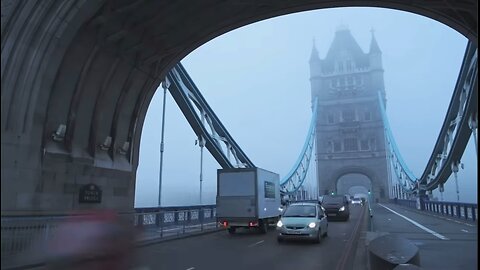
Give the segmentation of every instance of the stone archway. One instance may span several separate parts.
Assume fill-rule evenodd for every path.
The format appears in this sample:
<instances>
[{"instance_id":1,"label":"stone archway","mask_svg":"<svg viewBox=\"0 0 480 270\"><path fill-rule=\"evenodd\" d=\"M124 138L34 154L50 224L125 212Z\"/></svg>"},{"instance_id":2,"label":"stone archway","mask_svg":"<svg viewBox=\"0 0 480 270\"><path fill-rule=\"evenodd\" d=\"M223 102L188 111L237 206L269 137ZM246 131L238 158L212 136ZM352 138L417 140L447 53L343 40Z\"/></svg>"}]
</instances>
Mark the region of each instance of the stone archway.
<instances>
[{"instance_id":1,"label":"stone archway","mask_svg":"<svg viewBox=\"0 0 480 270\"><path fill-rule=\"evenodd\" d=\"M382 180L379 176L373 169L366 167L350 166L340 168L334 171L331 175L326 186L328 187L330 191L334 191L336 194L339 190L337 188L339 182L342 177L349 175L362 175L368 180L365 182L370 182L371 186L370 191L371 191L370 198L375 201L384 201L388 200L388 182Z\"/></svg>"},{"instance_id":2,"label":"stone archway","mask_svg":"<svg viewBox=\"0 0 480 270\"><path fill-rule=\"evenodd\" d=\"M372 183L368 176L361 174L349 173L351 174L345 174L340 177L337 181L336 186L336 192L339 194L344 194L348 195L353 196L358 193L367 194L372 188Z\"/></svg>"}]
</instances>

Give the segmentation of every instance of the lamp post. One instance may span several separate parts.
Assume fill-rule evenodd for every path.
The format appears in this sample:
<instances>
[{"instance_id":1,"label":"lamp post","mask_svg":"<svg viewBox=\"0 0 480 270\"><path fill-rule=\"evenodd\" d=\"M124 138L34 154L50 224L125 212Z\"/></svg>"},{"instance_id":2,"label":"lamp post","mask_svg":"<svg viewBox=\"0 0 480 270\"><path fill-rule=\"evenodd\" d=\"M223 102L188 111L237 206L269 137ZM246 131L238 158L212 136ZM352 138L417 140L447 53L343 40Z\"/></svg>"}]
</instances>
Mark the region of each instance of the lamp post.
<instances>
[{"instance_id":1,"label":"lamp post","mask_svg":"<svg viewBox=\"0 0 480 270\"><path fill-rule=\"evenodd\" d=\"M205 140L201 135L199 139L200 153L200 174L199 178L200 182L200 192L199 199L200 203L198 204L202 205L202 191L203 173L203 149L205 145L206 141Z\"/></svg>"},{"instance_id":2,"label":"lamp post","mask_svg":"<svg viewBox=\"0 0 480 270\"><path fill-rule=\"evenodd\" d=\"M460 166L463 170L463 164L459 162L454 162L451 164L451 168L454 174L454 176L456 188L457 202L459 202L459 191L458 178L458 174L457 176L459 169Z\"/></svg>"},{"instance_id":3,"label":"lamp post","mask_svg":"<svg viewBox=\"0 0 480 270\"><path fill-rule=\"evenodd\" d=\"M159 185L158 202L158 206L161 206L161 199L162 179L163 162L164 142L164 136L165 120L165 116L166 96L166 92L170 84L167 78L165 78L165 79L162 83L162 87L164 91L163 100L162 124L161 131L160 155L159 174Z\"/></svg>"}]
</instances>

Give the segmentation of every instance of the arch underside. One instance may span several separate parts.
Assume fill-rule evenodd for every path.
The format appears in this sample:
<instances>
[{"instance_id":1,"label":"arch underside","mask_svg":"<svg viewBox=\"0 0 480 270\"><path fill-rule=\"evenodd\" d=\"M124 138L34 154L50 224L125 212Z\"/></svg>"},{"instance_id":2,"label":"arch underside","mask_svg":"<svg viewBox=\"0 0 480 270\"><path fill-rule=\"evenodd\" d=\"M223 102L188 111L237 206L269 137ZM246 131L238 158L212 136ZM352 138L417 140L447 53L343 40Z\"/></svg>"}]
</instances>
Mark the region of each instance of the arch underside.
<instances>
[{"instance_id":1,"label":"arch underside","mask_svg":"<svg viewBox=\"0 0 480 270\"><path fill-rule=\"evenodd\" d=\"M352 174L357 174L365 176L370 181L372 196L384 200L388 199L388 177L386 167L386 162L384 157L379 157L377 158L339 162L341 163L336 162L320 161L318 165L318 170L324 172L319 174L318 179L319 190L320 194L328 194L331 192L337 193L337 185L340 179L344 176Z\"/></svg>"},{"instance_id":2,"label":"arch underside","mask_svg":"<svg viewBox=\"0 0 480 270\"><path fill-rule=\"evenodd\" d=\"M355 173L349 173L344 175L337 179L336 184L337 194L344 194L352 196L356 194L349 192L353 189L356 190L361 189L363 193L367 194L367 191L372 188L372 182L368 176L363 174Z\"/></svg>"},{"instance_id":3,"label":"arch underside","mask_svg":"<svg viewBox=\"0 0 480 270\"><path fill-rule=\"evenodd\" d=\"M257 1L166 1L122 0L112 1L68 0L64 1L44 0L17 1L13 0L2 0L2 20L1 24L2 44L1 80L2 92L1 110L2 148L2 190L9 190L8 194L2 193L2 211L33 210L62 211L82 207L77 200L79 186L93 182L103 187L105 201L92 207L111 207L125 210L132 209L141 130L148 106L157 87L170 68L191 51L219 35L250 23L285 14L321 8L349 6L368 6L394 8L427 16L449 25L477 44L477 1L334 1L281 1L277 0Z\"/></svg>"}]
</instances>

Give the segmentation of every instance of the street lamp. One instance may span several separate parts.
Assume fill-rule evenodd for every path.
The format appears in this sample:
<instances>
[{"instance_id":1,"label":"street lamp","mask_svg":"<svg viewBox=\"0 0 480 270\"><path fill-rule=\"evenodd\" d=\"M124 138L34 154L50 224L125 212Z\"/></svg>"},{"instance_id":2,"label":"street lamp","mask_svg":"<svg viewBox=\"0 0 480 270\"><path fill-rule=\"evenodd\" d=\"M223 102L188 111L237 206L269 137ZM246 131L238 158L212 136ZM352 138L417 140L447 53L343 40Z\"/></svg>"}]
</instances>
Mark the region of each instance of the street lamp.
<instances>
[{"instance_id":1,"label":"street lamp","mask_svg":"<svg viewBox=\"0 0 480 270\"><path fill-rule=\"evenodd\" d=\"M202 205L202 191L203 173L203 149L205 145L206 141L201 135L198 140L198 141L200 148L200 177L199 175L200 181L200 192L199 199L200 203L198 204Z\"/></svg>"},{"instance_id":2,"label":"street lamp","mask_svg":"<svg viewBox=\"0 0 480 270\"><path fill-rule=\"evenodd\" d=\"M164 91L163 100L162 124L161 131L160 155L159 174L159 185L158 202L158 206L161 206L161 199L162 179L163 160L164 144L164 137L165 117L166 96L166 92L170 85L170 83L166 77L165 79L162 83L162 87Z\"/></svg>"}]
</instances>

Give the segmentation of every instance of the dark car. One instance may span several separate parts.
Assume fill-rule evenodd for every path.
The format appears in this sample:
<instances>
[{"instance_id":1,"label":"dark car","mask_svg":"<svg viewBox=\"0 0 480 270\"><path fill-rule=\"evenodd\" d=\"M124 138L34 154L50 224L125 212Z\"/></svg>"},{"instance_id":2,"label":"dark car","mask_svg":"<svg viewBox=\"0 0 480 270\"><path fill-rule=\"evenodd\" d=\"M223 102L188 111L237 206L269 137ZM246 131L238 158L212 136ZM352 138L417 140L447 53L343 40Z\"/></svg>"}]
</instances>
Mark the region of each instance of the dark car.
<instances>
[{"instance_id":1,"label":"dark car","mask_svg":"<svg viewBox=\"0 0 480 270\"><path fill-rule=\"evenodd\" d=\"M328 220L342 220L347 221L349 218L350 214L348 201L344 195L325 195L323 198L322 205L325 210Z\"/></svg>"}]
</instances>

